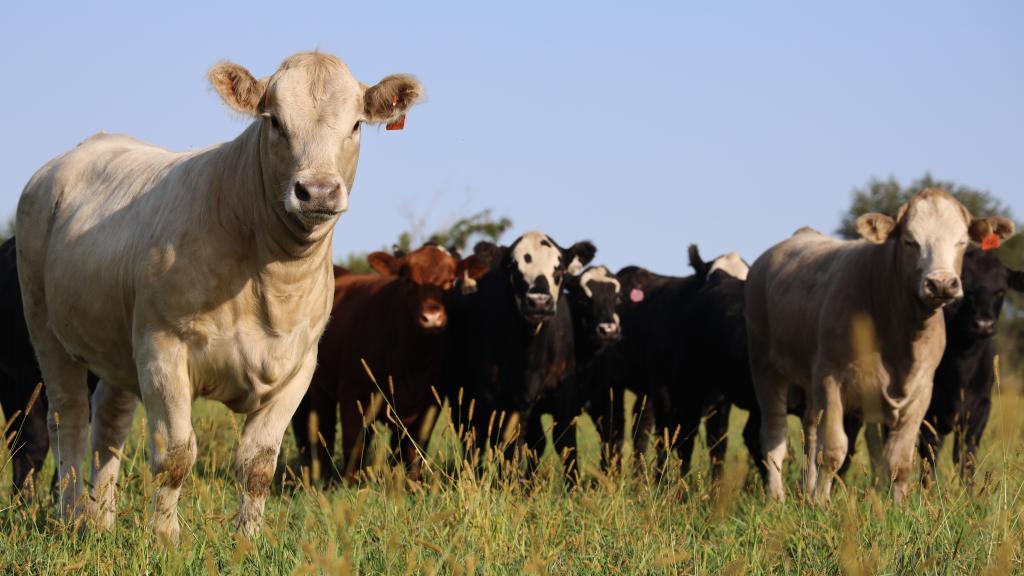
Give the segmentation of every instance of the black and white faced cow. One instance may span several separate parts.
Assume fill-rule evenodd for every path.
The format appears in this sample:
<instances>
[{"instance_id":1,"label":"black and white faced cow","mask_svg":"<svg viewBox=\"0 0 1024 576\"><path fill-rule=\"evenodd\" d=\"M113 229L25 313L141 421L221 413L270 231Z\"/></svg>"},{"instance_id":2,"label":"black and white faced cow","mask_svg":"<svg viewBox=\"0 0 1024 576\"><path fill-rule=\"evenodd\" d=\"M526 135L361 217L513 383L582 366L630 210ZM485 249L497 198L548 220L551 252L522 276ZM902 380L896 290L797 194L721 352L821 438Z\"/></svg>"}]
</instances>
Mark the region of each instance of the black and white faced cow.
<instances>
[{"instance_id":1,"label":"black and white faced cow","mask_svg":"<svg viewBox=\"0 0 1024 576\"><path fill-rule=\"evenodd\" d=\"M572 480L576 474L574 420L581 410L582 403L576 382L576 363L572 316L568 305L561 301L566 279L574 265L587 265L597 250L590 242L579 242L568 248L562 248L545 233L529 231L506 248L492 245L478 246L474 253L491 264L491 270L477 281L475 293L456 294L450 307L450 326L453 342L447 366L449 388L447 392L457 424L468 424L477 448L508 440L502 447L509 461L517 448L525 447L542 453L546 442L539 418L546 411L554 416L555 447L566 456L565 463L568 478Z\"/></svg>"},{"instance_id":2,"label":"black and white faced cow","mask_svg":"<svg viewBox=\"0 0 1024 576\"><path fill-rule=\"evenodd\" d=\"M940 450L943 438L951 432L955 432L954 460L959 463L963 479L970 480L976 463L976 452L989 417L994 379L995 333L1005 294L1009 290L1024 291L1024 272L1012 270L1004 266L995 253L973 249L964 255L962 277L964 295L963 301L945 308L946 348L935 375L933 395L920 433L919 450L928 470L934 470L936 454ZM925 473L922 480L929 482L933 475Z\"/></svg>"}]
</instances>

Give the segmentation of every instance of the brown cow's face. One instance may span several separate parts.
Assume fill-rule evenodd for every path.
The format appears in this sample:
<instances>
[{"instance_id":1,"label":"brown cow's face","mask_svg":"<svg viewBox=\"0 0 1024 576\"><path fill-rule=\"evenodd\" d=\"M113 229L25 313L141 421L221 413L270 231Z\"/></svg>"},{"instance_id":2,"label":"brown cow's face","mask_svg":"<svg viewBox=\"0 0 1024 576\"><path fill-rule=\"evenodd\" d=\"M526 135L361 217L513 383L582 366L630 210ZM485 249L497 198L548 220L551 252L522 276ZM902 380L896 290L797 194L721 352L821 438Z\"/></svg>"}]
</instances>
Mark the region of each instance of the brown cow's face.
<instances>
[{"instance_id":1,"label":"brown cow's face","mask_svg":"<svg viewBox=\"0 0 1024 576\"><path fill-rule=\"evenodd\" d=\"M289 223L301 236L315 239L325 235L348 206L348 197L354 181L359 150L361 124L393 122L404 115L420 96L421 86L412 76L390 76L374 87L367 87L356 80L342 61L333 56L314 52L297 54L287 59L272 76L257 80L243 67L229 63L218 64L209 73L210 80L225 101L237 111L260 118L260 158L265 186L272 206L285 214Z\"/></svg>"},{"instance_id":2,"label":"brown cow's face","mask_svg":"<svg viewBox=\"0 0 1024 576\"><path fill-rule=\"evenodd\" d=\"M918 194L902 207L896 220L877 214L867 214L858 219L858 229L866 239L877 242L897 241L902 274L920 301L929 309L936 309L963 297L963 289L960 277L964 254L971 240L981 242L991 231L1004 240L1013 234L1013 223L1005 218L996 217L972 219L970 213L953 196L939 189L927 189Z\"/></svg>"},{"instance_id":3,"label":"brown cow's face","mask_svg":"<svg viewBox=\"0 0 1024 576\"><path fill-rule=\"evenodd\" d=\"M445 299L453 288L456 278L464 274L475 279L486 273L487 267L472 257L459 261L444 248L434 245L427 245L407 255L398 257L382 252L375 252L368 257L371 266L384 276L397 276L403 284L403 299L407 309L398 313L409 313L418 327L427 333L438 333L448 326Z\"/></svg>"}]
</instances>

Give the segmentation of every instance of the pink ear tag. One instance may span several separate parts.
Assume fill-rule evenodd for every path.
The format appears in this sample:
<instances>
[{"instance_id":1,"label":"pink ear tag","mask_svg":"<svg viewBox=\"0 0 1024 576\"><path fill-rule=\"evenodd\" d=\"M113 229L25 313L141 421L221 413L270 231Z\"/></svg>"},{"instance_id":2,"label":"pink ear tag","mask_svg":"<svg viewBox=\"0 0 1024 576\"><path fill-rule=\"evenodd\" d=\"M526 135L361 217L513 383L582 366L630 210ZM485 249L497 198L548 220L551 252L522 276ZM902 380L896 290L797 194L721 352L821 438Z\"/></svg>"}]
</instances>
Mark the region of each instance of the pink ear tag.
<instances>
[{"instance_id":1,"label":"pink ear tag","mask_svg":"<svg viewBox=\"0 0 1024 576\"><path fill-rule=\"evenodd\" d=\"M995 233L991 233L985 237L981 243L981 247L983 251L987 251L999 248L1001 243L1000 242L1000 238Z\"/></svg>"},{"instance_id":2,"label":"pink ear tag","mask_svg":"<svg viewBox=\"0 0 1024 576\"><path fill-rule=\"evenodd\" d=\"M405 114L402 114L397 120L391 122L386 125L386 130L390 131L393 130L403 130L405 123ZM398 101L398 97L396 94L392 99L392 105L393 107L397 106Z\"/></svg>"},{"instance_id":3,"label":"pink ear tag","mask_svg":"<svg viewBox=\"0 0 1024 576\"><path fill-rule=\"evenodd\" d=\"M644 291L639 288L633 288L630 292L630 300L634 303L639 303L643 301L645 296Z\"/></svg>"}]
</instances>

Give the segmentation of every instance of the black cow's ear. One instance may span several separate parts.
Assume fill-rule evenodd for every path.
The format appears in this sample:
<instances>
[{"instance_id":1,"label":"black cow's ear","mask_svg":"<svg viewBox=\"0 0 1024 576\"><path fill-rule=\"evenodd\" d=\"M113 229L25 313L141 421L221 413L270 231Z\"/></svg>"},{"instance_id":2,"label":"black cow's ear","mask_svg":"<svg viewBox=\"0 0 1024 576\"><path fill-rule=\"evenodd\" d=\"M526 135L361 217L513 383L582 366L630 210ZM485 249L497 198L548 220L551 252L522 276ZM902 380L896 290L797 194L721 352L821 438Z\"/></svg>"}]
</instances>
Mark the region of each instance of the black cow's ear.
<instances>
[{"instance_id":1,"label":"black cow's ear","mask_svg":"<svg viewBox=\"0 0 1024 576\"><path fill-rule=\"evenodd\" d=\"M456 276L461 277L466 276L473 279L478 279L485 275L490 270L490 265L486 262L475 255L473 255L459 261L456 271Z\"/></svg>"},{"instance_id":2,"label":"black cow's ear","mask_svg":"<svg viewBox=\"0 0 1024 576\"><path fill-rule=\"evenodd\" d=\"M580 273L586 265L590 263L596 254L597 249L595 245L588 241L581 241L574 244L568 249L564 251L564 258L568 263L566 268L568 273L575 275Z\"/></svg>"},{"instance_id":3,"label":"black cow's ear","mask_svg":"<svg viewBox=\"0 0 1024 576\"><path fill-rule=\"evenodd\" d=\"M856 228L859 235L863 238L874 243L880 244L885 242L896 227L896 220L886 215L878 213L866 213L857 218L856 223Z\"/></svg>"},{"instance_id":4,"label":"black cow's ear","mask_svg":"<svg viewBox=\"0 0 1024 576\"><path fill-rule=\"evenodd\" d=\"M1024 292L1024 271L1018 270L1013 270L1008 268L1008 284L1011 289L1020 292Z\"/></svg>"},{"instance_id":5,"label":"black cow's ear","mask_svg":"<svg viewBox=\"0 0 1024 576\"><path fill-rule=\"evenodd\" d=\"M370 266L376 271L383 276L395 276L399 275L402 265L401 259L395 257L385 252L374 252L368 255L367 260Z\"/></svg>"}]
</instances>

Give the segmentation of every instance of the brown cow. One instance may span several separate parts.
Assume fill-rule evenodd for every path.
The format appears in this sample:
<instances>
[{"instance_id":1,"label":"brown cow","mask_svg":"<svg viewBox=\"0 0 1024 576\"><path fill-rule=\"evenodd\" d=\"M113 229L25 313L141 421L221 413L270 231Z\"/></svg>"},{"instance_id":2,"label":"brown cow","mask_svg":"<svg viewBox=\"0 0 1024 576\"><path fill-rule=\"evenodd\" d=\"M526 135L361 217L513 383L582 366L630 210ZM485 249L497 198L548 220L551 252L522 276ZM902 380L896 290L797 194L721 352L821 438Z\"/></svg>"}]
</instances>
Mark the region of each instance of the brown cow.
<instances>
[{"instance_id":1,"label":"brown cow","mask_svg":"<svg viewBox=\"0 0 1024 576\"><path fill-rule=\"evenodd\" d=\"M972 219L970 213L946 191L928 188L901 207L896 219L876 213L862 215L857 222L858 233L867 241L841 241L806 228L766 251L751 267L746 290L746 318L752 375L762 415L761 441L766 460L770 495L784 500L781 468L786 452L786 410L789 383L796 384L807 393L804 427L807 460L806 493L824 501L829 498L832 480L847 454L848 439L842 427L844 413L857 414L869 422L884 423L891 431L885 441L883 471L891 481L895 501L905 498L918 432L931 396L933 375L943 353L946 335L941 307L963 295L959 276L968 240L980 241L992 233L1004 239L1013 233L1013 223L1003 217ZM880 436L868 436L875 462L882 460ZM818 466L823 468L819 483Z\"/></svg>"},{"instance_id":2,"label":"brown cow","mask_svg":"<svg viewBox=\"0 0 1024 576\"><path fill-rule=\"evenodd\" d=\"M343 465L349 474L359 469L365 445L364 428L375 419L384 419L389 406L397 413L398 420L393 427L393 439L401 438L401 452L413 478L419 475L421 463L417 445L429 438L430 421L424 416L435 403L432 388L437 388L446 342L443 333L447 325L446 298L459 278L477 278L487 272L487 266L473 255L460 261L443 248L429 244L409 254L397 257L383 252L369 254L369 263L379 274L354 274L336 268L334 303L331 319L319 344L319 363L308 392L292 420L298 447L310 465L318 431L322 434L324 445L316 448L321 473L338 472ZM340 406L343 462L333 460L336 422ZM310 415L317 414L318 425L309 427ZM373 381L363 367L363 360L373 373ZM383 398L385 402L371 400L374 395Z\"/></svg>"}]
</instances>

